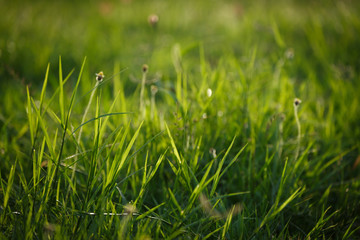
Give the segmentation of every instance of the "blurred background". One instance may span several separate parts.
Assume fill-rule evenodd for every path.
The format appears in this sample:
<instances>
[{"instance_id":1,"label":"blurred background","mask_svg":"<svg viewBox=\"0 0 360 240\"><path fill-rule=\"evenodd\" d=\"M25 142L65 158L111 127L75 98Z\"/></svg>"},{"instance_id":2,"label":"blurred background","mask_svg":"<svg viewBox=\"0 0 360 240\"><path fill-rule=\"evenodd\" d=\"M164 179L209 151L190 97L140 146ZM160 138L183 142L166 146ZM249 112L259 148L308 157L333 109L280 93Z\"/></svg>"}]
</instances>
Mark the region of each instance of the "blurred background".
<instances>
[{"instance_id":1,"label":"blurred background","mask_svg":"<svg viewBox=\"0 0 360 240\"><path fill-rule=\"evenodd\" d=\"M4 92L4 85L15 83L37 85L43 81L45 70L48 63L52 63L51 73L55 74L59 56L62 55L64 69L79 68L84 57L88 57L87 66L92 73L102 70L107 73L112 72L115 63L119 63L122 68L128 68L124 75L137 71L145 62L155 71L159 71L164 76L171 76L173 69L171 50L175 44L180 44L184 52L189 51L187 58L198 57L198 50L192 51L198 43L202 43L208 60L215 65L222 56L231 53L240 58L244 56L256 46L259 57L265 56L273 58L274 62L286 52L291 55L300 56L294 59L303 59L304 55L309 62L296 64L293 70L298 78L307 78L306 68L316 69L316 78L323 78L324 69L329 67L343 78L351 81L358 74L360 45L360 34L359 5L358 1L260 1L217 1L213 0L201 1L162 1L119 0L87 1L9 1L1 0L0 19L0 82ZM150 25L148 19L151 14L156 14L159 20L155 27Z\"/></svg>"}]
</instances>

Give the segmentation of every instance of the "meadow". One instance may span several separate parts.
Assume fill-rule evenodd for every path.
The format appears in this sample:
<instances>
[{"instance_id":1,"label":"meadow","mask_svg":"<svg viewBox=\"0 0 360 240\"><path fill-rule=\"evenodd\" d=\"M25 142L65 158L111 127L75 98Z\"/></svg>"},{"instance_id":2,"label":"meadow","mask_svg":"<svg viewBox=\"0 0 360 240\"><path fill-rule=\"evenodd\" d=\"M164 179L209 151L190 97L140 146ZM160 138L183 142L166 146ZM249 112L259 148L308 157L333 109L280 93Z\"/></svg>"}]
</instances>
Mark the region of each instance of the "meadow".
<instances>
[{"instance_id":1,"label":"meadow","mask_svg":"<svg viewBox=\"0 0 360 240\"><path fill-rule=\"evenodd\" d=\"M348 0L298 1L294 0L218 1L213 0L153 1L118 0L64 1L0 1L0 239L360 239L360 2Z\"/></svg>"}]
</instances>

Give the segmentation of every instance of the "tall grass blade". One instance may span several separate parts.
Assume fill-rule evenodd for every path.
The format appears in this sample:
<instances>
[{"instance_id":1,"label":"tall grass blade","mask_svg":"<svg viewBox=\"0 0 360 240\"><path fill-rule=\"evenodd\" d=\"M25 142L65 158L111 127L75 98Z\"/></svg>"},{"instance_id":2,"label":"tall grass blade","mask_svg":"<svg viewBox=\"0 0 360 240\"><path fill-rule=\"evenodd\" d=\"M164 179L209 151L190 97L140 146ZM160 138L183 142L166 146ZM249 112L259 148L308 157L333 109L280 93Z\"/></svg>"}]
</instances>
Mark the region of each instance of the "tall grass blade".
<instances>
[{"instance_id":1,"label":"tall grass blade","mask_svg":"<svg viewBox=\"0 0 360 240\"><path fill-rule=\"evenodd\" d=\"M34 138L35 132L35 126L33 124L32 104L32 103L29 91L29 87L27 85L26 89L27 93L27 113L29 129L30 133L30 137L32 145L33 147L35 143L35 136Z\"/></svg>"},{"instance_id":2,"label":"tall grass blade","mask_svg":"<svg viewBox=\"0 0 360 240\"><path fill-rule=\"evenodd\" d=\"M65 124L65 116L64 99L64 91L63 87L64 83L63 82L62 69L61 56L59 56L59 101L60 113L60 117L62 124Z\"/></svg>"},{"instance_id":3,"label":"tall grass blade","mask_svg":"<svg viewBox=\"0 0 360 240\"><path fill-rule=\"evenodd\" d=\"M12 164L9 175L7 184L6 189L4 196L3 204L3 208L6 209L7 207L11 192L13 185L15 173L16 165L17 164L13 165Z\"/></svg>"},{"instance_id":4,"label":"tall grass blade","mask_svg":"<svg viewBox=\"0 0 360 240\"><path fill-rule=\"evenodd\" d=\"M140 215L136 218L136 221L140 220L148 216L152 213L157 209L165 204L166 203L162 203L152 208L146 212Z\"/></svg>"},{"instance_id":5,"label":"tall grass blade","mask_svg":"<svg viewBox=\"0 0 360 240\"><path fill-rule=\"evenodd\" d=\"M105 182L104 189L108 189L109 186L114 184L116 182L114 182L118 176L124 165L129 156L130 151L132 148L143 124L143 122L141 122L141 123L124 151L121 155L121 157L118 155L115 157ZM120 147L124 145L123 144L125 140L124 136L122 140L121 139ZM123 135L125 136L128 131L128 128Z\"/></svg>"},{"instance_id":6,"label":"tall grass blade","mask_svg":"<svg viewBox=\"0 0 360 240\"><path fill-rule=\"evenodd\" d=\"M215 191L220 179L220 174L222 169L223 163L224 165L225 160L229 153L235 141L236 137L234 137L231 143L223 157L219 163L218 167L217 168L216 173L214 175L214 179L210 194L210 197L212 197L215 192Z\"/></svg>"},{"instance_id":7,"label":"tall grass blade","mask_svg":"<svg viewBox=\"0 0 360 240\"><path fill-rule=\"evenodd\" d=\"M235 206L233 206L228 214L226 221L223 228L222 235L222 239L225 239L225 236L228 231L231 224L233 215L235 208Z\"/></svg>"},{"instance_id":8,"label":"tall grass blade","mask_svg":"<svg viewBox=\"0 0 360 240\"><path fill-rule=\"evenodd\" d=\"M342 238L344 240L348 239L356 232L360 230L360 226L356 227L353 231L350 232L351 229L353 225L357 219L357 217L355 217L347 229Z\"/></svg>"},{"instance_id":9,"label":"tall grass blade","mask_svg":"<svg viewBox=\"0 0 360 240\"><path fill-rule=\"evenodd\" d=\"M278 215L287 205L297 197L301 195L305 190L305 188L300 187L288 198L278 207L276 202L273 206L272 206L270 210L266 215L262 221L260 225L255 231L256 232L257 232L267 223Z\"/></svg>"}]
</instances>

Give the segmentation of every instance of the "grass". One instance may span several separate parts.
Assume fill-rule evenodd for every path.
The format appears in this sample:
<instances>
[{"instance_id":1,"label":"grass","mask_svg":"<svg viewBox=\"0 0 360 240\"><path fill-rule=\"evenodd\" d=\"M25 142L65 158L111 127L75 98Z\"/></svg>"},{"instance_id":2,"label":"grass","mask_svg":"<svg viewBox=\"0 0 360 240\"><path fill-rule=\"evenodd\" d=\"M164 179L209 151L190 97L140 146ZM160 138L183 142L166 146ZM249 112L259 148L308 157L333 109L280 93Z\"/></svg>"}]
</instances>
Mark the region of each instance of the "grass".
<instances>
[{"instance_id":1,"label":"grass","mask_svg":"<svg viewBox=\"0 0 360 240\"><path fill-rule=\"evenodd\" d=\"M44 1L25 3L18 1L1 1L0 49L0 217L1 239L230 239L357 239L360 235L359 205L360 169L360 97L359 60L360 4L350 1L321 1L316 3L295 1L260 1L239 2L231 1L180 1L176 2L152 1L105 1L48 3ZM159 14L159 23L151 26L146 19L153 13ZM95 73L104 72L106 78L97 82ZM301 99L301 104L294 105L295 98Z\"/></svg>"}]
</instances>

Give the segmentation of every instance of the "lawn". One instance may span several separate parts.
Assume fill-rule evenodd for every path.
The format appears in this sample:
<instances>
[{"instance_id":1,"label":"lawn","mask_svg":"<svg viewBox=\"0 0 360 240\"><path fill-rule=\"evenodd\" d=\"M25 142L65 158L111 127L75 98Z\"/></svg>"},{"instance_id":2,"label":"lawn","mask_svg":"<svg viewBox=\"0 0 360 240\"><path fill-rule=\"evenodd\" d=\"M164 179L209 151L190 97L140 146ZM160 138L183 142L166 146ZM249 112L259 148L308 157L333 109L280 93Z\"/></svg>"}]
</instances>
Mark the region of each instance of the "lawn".
<instances>
[{"instance_id":1,"label":"lawn","mask_svg":"<svg viewBox=\"0 0 360 240\"><path fill-rule=\"evenodd\" d=\"M172 1L117 0L67 1L0 1L0 239L351 239L360 239L360 2L347 0L339 1L322 0L318 1L275 0L238 1L192 0Z\"/></svg>"}]
</instances>

